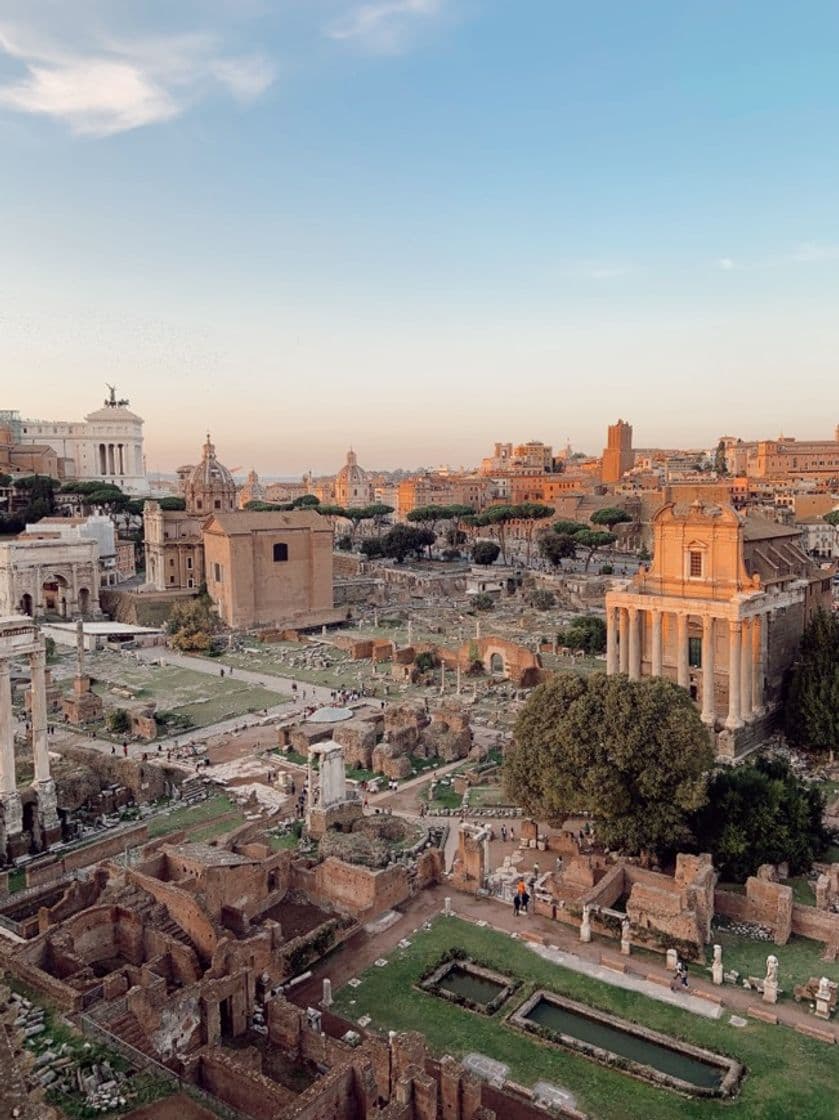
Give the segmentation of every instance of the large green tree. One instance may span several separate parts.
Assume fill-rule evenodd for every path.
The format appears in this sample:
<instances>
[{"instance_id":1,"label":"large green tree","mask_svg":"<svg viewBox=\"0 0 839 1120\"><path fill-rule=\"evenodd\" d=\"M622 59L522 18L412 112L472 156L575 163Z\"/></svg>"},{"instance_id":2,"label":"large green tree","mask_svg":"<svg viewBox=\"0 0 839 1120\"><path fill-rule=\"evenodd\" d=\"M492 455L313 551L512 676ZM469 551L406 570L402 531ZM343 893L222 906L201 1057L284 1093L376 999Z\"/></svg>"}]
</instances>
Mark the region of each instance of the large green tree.
<instances>
[{"instance_id":1,"label":"large green tree","mask_svg":"<svg viewBox=\"0 0 839 1120\"><path fill-rule=\"evenodd\" d=\"M588 570L591 561L598 550L606 548L615 542L616 538L614 534L610 532L583 529L575 534L573 540L582 548L588 550L584 569Z\"/></svg>"},{"instance_id":2,"label":"large green tree","mask_svg":"<svg viewBox=\"0 0 839 1120\"><path fill-rule=\"evenodd\" d=\"M538 540L538 549L541 555L555 567L560 566L562 560L576 557L576 544L573 537L567 534L559 534L551 532L545 532Z\"/></svg>"},{"instance_id":3,"label":"large green tree","mask_svg":"<svg viewBox=\"0 0 839 1120\"><path fill-rule=\"evenodd\" d=\"M823 520L833 526L839 525L839 509L835 509L823 515Z\"/></svg>"},{"instance_id":4,"label":"large green tree","mask_svg":"<svg viewBox=\"0 0 839 1120\"><path fill-rule=\"evenodd\" d=\"M708 801L696 814L693 823L697 849L711 852L723 879L740 882L757 871L761 864L787 861L793 875L809 871L813 862L824 854L831 839L822 822L824 800L820 791L793 774L786 760L761 756L755 763L721 769L714 774L709 785Z\"/></svg>"},{"instance_id":5,"label":"large green tree","mask_svg":"<svg viewBox=\"0 0 839 1120\"><path fill-rule=\"evenodd\" d=\"M599 526L606 526L611 532L617 524L628 523L633 520L630 514L624 510L617 507L609 507L595 511L590 518L592 524Z\"/></svg>"},{"instance_id":6,"label":"large green tree","mask_svg":"<svg viewBox=\"0 0 839 1120\"><path fill-rule=\"evenodd\" d=\"M417 558L421 557L423 549L434 543L435 537L433 530L420 528L406 524L397 524L381 538L382 554L388 558L394 559L398 563L402 563L409 555L414 554Z\"/></svg>"},{"instance_id":7,"label":"large green tree","mask_svg":"<svg viewBox=\"0 0 839 1120\"><path fill-rule=\"evenodd\" d=\"M785 730L790 741L799 746L820 749L839 750L839 616L820 610L813 615L802 636L799 654L791 672L785 706Z\"/></svg>"},{"instance_id":8,"label":"large green tree","mask_svg":"<svg viewBox=\"0 0 839 1120\"><path fill-rule=\"evenodd\" d=\"M473 562L478 565L487 566L494 564L500 554L500 547L496 542L487 540L478 540L472 547L471 553Z\"/></svg>"},{"instance_id":9,"label":"large green tree","mask_svg":"<svg viewBox=\"0 0 839 1120\"><path fill-rule=\"evenodd\" d=\"M504 776L507 793L536 818L559 823L570 813L587 812L596 818L597 835L606 845L631 853L671 851L691 841L690 817L706 800L706 775L714 760L708 734L687 692L662 677L633 681L624 676L596 673L584 678L575 674L560 674L534 690L516 722L513 748L505 753Z\"/></svg>"}]
</instances>

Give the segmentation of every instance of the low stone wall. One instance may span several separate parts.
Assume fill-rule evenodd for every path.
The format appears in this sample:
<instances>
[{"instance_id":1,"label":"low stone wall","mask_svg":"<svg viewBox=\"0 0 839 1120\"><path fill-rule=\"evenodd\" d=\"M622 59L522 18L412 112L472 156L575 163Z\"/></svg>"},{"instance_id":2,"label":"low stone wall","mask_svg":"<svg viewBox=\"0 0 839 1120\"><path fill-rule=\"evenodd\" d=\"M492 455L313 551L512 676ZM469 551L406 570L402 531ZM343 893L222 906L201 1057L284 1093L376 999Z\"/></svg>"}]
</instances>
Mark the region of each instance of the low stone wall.
<instances>
[{"instance_id":1,"label":"low stone wall","mask_svg":"<svg viewBox=\"0 0 839 1120\"><path fill-rule=\"evenodd\" d=\"M254 1120L273 1120L295 1102L296 1094L262 1074L260 1070L247 1067L241 1057L233 1058L221 1049L213 1047L203 1052L200 1057L199 1070L199 1084L226 1104Z\"/></svg>"},{"instance_id":2,"label":"low stone wall","mask_svg":"<svg viewBox=\"0 0 839 1120\"><path fill-rule=\"evenodd\" d=\"M26 869L26 879L27 887L39 886L56 880L73 871L90 866L103 860L123 853L126 848L133 848L148 842L148 826L144 823L139 823L107 834L100 839L68 852L59 857L47 857L29 864Z\"/></svg>"}]
</instances>

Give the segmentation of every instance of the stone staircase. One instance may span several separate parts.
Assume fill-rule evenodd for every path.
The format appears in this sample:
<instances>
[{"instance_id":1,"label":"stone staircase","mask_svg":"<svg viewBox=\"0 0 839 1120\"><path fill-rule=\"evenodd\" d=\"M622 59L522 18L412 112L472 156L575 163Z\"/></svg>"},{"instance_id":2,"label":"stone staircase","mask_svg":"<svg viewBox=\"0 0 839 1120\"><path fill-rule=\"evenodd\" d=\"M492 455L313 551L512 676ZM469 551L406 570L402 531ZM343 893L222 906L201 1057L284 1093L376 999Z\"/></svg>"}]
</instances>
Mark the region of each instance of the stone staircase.
<instances>
[{"instance_id":1,"label":"stone staircase","mask_svg":"<svg viewBox=\"0 0 839 1120\"><path fill-rule=\"evenodd\" d=\"M157 931L166 935L190 948L194 948L190 939L183 929L177 924L168 913L163 918L155 923Z\"/></svg>"},{"instance_id":2,"label":"stone staircase","mask_svg":"<svg viewBox=\"0 0 839 1120\"><path fill-rule=\"evenodd\" d=\"M134 1015L129 1011L112 1021L108 1024L108 1030L122 1041L146 1056L157 1060L157 1056L146 1035Z\"/></svg>"},{"instance_id":3,"label":"stone staircase","mask_svg":"<svg viewBox=\"0 0 839 1120\"><path fill-rule=\"evenodd\" d=\"M207 799L208 794L205 783L198 776L192 776L184 781L180 788L182 803L186 805L195 804Z\"/></svg>"}]
</instances>

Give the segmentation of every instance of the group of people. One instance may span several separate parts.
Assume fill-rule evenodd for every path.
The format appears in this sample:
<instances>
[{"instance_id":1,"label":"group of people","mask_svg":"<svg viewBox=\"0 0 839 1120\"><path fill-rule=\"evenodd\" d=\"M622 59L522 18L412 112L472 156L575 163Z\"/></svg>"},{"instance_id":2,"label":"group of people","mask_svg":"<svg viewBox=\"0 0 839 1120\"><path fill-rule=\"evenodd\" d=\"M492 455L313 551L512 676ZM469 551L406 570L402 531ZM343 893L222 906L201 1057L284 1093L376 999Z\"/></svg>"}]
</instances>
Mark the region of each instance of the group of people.
<instances>
[{"instance_id":1,"label":"group of people","mask_svg":"<svg viewBox=\"0 0 839 1120\"><path fill-rule=\"evenodd\" d=\"M518 918L520 913L528 914L530 896L524 878L519 878L513 900L514 917Z\"/></svg>"}]
</instances>

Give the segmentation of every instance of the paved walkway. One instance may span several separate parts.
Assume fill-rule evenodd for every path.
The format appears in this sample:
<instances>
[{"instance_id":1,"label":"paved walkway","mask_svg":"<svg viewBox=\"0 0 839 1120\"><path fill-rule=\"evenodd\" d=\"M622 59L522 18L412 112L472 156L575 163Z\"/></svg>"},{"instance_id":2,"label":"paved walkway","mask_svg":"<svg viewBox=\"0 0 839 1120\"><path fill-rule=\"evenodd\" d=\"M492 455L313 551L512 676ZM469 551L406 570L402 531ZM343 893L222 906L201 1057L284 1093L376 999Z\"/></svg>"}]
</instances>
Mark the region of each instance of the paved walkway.
<instances>
[{"instance_id":1,"label":"paved walkway","mask_svg":"<svg viewBox=\"0 0 839 1120\"><path fill-rule=\"evenodd\" d=\"M629 987L624 981L628 976L640 980L654 975L660 982L650 981L668 997L670 974L659 958L648 955L625 958L627 974L601 968L601 953L614 957L619 956L619 942L597 938L589 944L580 943L573 928L537 915L516 919L511 906L493 898L479 897L453 892L449 883L443 883L419 894L405 903L399 920L383 932L371 935L362 930L327 959L316 965L311 979L291 990L289 995L298 1004L315 1006L320 999L322 978L329 976L336 991L345 985L348 979L361 974L379 957L387 957L402 939L411 935L423 922L443 913L445 896L451 896L454 915L472 922L482 921L500 933L523 932L528 929L544 938L546 944L557 949L563 959L556 962L569 968L568 958L574 957L576 971L590 975L614 986ZM775 1005L763 1004L758 993L729 985L719 986L690 974L690 992L674 994L674 1006L683 1006L685 997L700 991L723 1001L723 1016L734 1014L745 1018L750 1006L777 1014L780 1023L790 1028L800 1024L826 1030L839 1037L836 1025L817 1020L804 1006L787 1000Z\"/></svg>"}]
</instances>

